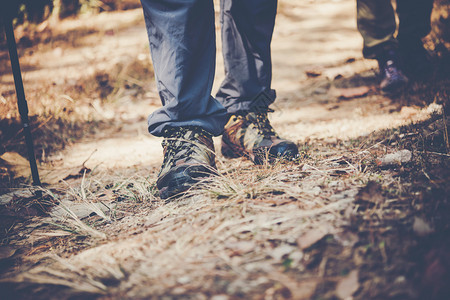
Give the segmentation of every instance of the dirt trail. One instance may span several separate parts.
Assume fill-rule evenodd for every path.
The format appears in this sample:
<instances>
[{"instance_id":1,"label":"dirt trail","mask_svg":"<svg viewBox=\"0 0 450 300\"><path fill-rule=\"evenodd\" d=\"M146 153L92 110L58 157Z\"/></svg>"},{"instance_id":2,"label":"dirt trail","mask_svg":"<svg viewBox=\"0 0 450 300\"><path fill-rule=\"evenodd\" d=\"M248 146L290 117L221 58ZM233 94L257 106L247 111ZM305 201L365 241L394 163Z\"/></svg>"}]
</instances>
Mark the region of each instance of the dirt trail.
<instances>
[{"instance_id":1,"label":"dirt trail","mask_svg":"<svg viewBox=\"0 0 450 300\"><path fill-rule=\"evenodd\" d=\"M99 128L87 128L84 138L76 139L64 149L45 158L41 166L43 180L53 184L47 187L45 202L27 204L26 216L35 215L35 209L56 202L59 206L50 208L50 214L11 223L0 250L11 249L15 268L7 268L6 283L0 283L0 289L7 290L11 298L58 299L74 297L90 297L108 299L252 299L419 299L420 269L411 250L418 242L417 232L436 233L440 225L429 220L431 210L425 212L428 186L440 189L448 174L435 167L418 168L422 148L408 160L395 162L393 167L383 163L384 156L417 142L403 139L423 136L401 131L398 126L429 119L431 114L441 112L441 105L408 106L408 95L396 102L379 94L374 62L362 59L362 40L356 29L354 0L319 0L313 1L281 0L273 41L273 84L278 96L271 119L277 133L298 143L303 157L296 163L257 167L244 159L226 160L218 153L218 167L223 176L202 185L177 201L166 203L158 199L155 187L156 175L162 159L161 141L146 132L146 116L160 104L151 74L144 77L140 65L150 68L146 33L141 10L102 14L84 19L45 24L53 33L84 32L83 36L35 46L21 55L30 111L64 114L69 108L77 118L72 122L99 121ZM219 38L214 92L224 77ZM1 72L3 99L9 99L12 81L9 73ZM445 156L438 153L432 162L443 168L449 163ZM443 126L432 122L430 132L423 140L442 132ZM32 196L26 194L3 199L8 204ZM433 178L415 186L413 174ZM102 89L109 89L107 100L101 98ZM435 95L430 93L424 101L432 104ZM220 138L215 138L216 150L220 148ZM437 193L436 199L447 199L445 195ZM377 134L371 133L383 129L392 130ZM414 269L414 275L408 275L408 268Z\"/></svg>"}]
</instances>

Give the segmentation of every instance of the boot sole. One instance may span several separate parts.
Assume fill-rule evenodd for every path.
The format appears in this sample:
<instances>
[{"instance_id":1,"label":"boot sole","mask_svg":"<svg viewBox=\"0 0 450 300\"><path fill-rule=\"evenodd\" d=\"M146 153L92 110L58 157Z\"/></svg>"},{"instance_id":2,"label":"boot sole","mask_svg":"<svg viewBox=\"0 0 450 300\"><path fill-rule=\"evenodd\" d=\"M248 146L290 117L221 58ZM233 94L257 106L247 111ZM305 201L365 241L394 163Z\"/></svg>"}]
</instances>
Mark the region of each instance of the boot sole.
<instances>
[{"instance_id":1,"label":"boot sole","mask_svg":"<svg viewBox=\"0 0 450 300\"><path fill-rule=\"evenodd\" d=\"M160 194L160 199L167 199L173 197L180 196L198 182L203 179L212 176L217 175L217 172L210 167L202 165L180 165L182 166L175 167L165 175L158 179L157 184Z\"/></svg>"},{"instance_id":2,"label":"boot sole","mask_svg":"<svg viewBox=\"0 0 450 300\"><path fill-rule=\"evenodd\" d=\"M226 142L222 141L222 145L221 149L222 155L226 158L232 159L234 158L245 157L252 161L255 165L263 165L266 161L270 164L272 164L278 159L283 158L277 156L270 153L270 148L255 149L253 154L248 154L250 153L238 149L232 145L227 144ZM294 158L298 155L298 151L295 146L295 150L286 151L286 160L291 160L288 158Z\"/></svg>"}]
</instances>

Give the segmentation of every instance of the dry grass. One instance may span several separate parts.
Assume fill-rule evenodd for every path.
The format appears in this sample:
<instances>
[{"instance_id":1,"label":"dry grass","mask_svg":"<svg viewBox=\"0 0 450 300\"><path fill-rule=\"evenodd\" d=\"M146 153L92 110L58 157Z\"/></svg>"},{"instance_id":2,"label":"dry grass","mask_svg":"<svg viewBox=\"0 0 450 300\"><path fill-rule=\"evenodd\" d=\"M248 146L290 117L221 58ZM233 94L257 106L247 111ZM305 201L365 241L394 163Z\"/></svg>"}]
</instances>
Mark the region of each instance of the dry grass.
<instances>
[{"instance_id":1,"label":"dry grass","mask_svg":"<svg viewBox=\"0 0 450 300\"><path fill-rule=\"evenodd\" d=\"M46 239L51 245L56 237L65 238L69 244L74 243L58 230L62 228L74 237L83 237L83 251L67 256L67 247L28 257L39 265L16 275L7 281L66 286L70 294L88 293L93 294L125 293L130 298L145 298L150 295L191 295L195 298L197 293L240 295L255 295L289 292L294 299L308 292L311 296L321 279L305 271L311 247L328 236L340 237L342 243L352 243L344 233L362 204L355 202L358 190L370 181L378 181L385 190L395 188L397 195L402 195L402 184L388 172L382 173L376 167L376 160L387 152L385 144L400 136L400 132L386 131L382 140L365 139L333 145L336 151L328 151L327 146L301 145L304 152L301 161L289 163L278 162L273 165L256 166L244 159L226 160L219 156L218 161L220 175L199 183L181 197L168 202L158 199L154 185L156 173L149 176L120 174L116 175L94 170L89 176L85 173L77 182L61 183L61 189L44 191L65 210L66 214L48 221L40 220L40 230L32 232L29 241ZM368 217L386 218L390 212L387 208L398 200L393 198L372 207L363 213ZM81 219L61 199L80 204L91 213ZM112 208L107 214L95 204L103 202ZM295 270L302 280L296 282L289 270ZM300 285L306 279L312 280L308 289ZM322 271L326 270L326 261Z\"/></svg>"},{"instance_id":2,"label":"dry grass","mask_svg":"<svg viewBox=\"0 0 450 300\"><path fill-rule=\"evenodd\" d=\"M299 147L304 150L301 161L257 166L244 159L226 160L219 155L217 159L221 175L199 183L181 197L167 201L159 200L155 187L156 173L113 173L95 170L89 175L85 174L75 182L61 183L61 188L46 192L60 202L62 198L81 205L91 213L81 219L69 207L65 216L57 220L39 219L39 230L31 231L28 239L20 241L23 248L44 246L43 251L33 250L26 260L34 265L13 274L6 281L35 286L64 286L66 295L92 295L116 298L120 296L139 299L162 296L196 298L225 294L231 297L311 299L315 294L336 297L334 286L339 284L350 270L358 270L359 274L365 274L361 260L371 263L379 259L376 266L391 263L398 251L393 241L376 230L393 231L392 222L414 219L406 197L411 194L412 183L399 177L390 169L382 169L376 164L380 157L406 147L414 152L414 162L400 168L433 164L423 155L426 145L432 145L434 151L441 151L438 144L446 126L441 124L442 115L437 114L426 122L422 131L415 132L416 124L386 131L355 140L330 145L312 141ZM105 203L111 208L107 213L98 209L97 203ZM365 285L360 287L366 294L374 291ZM69 249L76 244L80 247L72 253ZM385 278L385 286L396 289L388 284L390 276ZM60 231L61 227L70 233L69 237Z\"/></svg>"},{"instance_id":3,"label":"dry grass","mask_svg":"<svg viewBox=\"0 0 450 300\"><path fill-rule=\"evenodd\" d=\"M343 156L328 157L315 156L305 160L303 164L296 163L254 166L246 160L223 161L219 157L221 174L207 182L201 182L184 196L167 203L159 200L149 188L149 184L153 179L136 176L128 178L105 178L103 174L93 174L89 180L84 175L77 188L69 187L62 196L84 204L106 222L94 229L84 223L89 219L81 220L67 208L67 218L58 220L73 230L73 234L88 236L89 249L64 259L56 255L57 260L45 261L44 266L40 266L15 277L14 281L64 285L75 292L103 293L106 288L101 282L122 282L115 288L127 290L127 297L144 297L150 295L181 294L204 290L232 294L260 292L262 287L287 284L276 276L286 267L298 266L304 254L296 240L317 228L325 228L327 234L337 233L348 221L341 213L352 208L358 186L367 181L371 175L359 171L352 165L361 165L360 156L346 157L346 165L337 163ZM92 208L97 196L109 192L116 199L115 210L120 217L112 218ZM341 178L335 176L336 171L352 174ZM213 278L221 278L227 282L218 285ZM130 205L141 208L130 214ZM318 231L318 240L325 235ZM110 181L115 185L104 184Z\"/></svg>"}]
</instances>

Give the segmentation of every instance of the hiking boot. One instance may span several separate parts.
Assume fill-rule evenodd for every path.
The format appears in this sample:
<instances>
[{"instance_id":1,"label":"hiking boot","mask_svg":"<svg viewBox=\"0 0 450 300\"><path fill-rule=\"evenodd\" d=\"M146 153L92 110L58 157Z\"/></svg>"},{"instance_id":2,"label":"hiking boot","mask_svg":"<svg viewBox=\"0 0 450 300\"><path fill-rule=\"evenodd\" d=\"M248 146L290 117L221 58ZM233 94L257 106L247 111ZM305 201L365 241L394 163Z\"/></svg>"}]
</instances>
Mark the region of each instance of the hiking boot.
<instances>
[{"instance_id":1,"label":"hiking boot","mask_svg":"<svg viewBox=\"0 0 450 300\"><path fill-rule=\"evenodd\" d=\"M215 162L214 146L211 134L199 127L184 127L182 128L171 128L167 129L163 132L164 140L162 144L164 151L164 159L157 181L157 186L160 192L160 198L165 199L181 193L187 190L201 179L217 174Z\"/></svg>"},{"instance_id":2,"label":"hiking boot","mask_svg":"<svg viewBox=\"0 0 450 300\"><path fill-rule=\"evenodd\" d=\"M388 95L395 95L401 93L408 83L408 79L403 73L399 65L399 57L396 49L391 49L386 51L384 51L379 54L377 58L380 71L380 75L381 79L380 83L381 93Z\"/></svg>"},{"instance_id":3,"label":"hiking boot","mask_svg":"<svg viewBox=\"0 0 450 300\"><path fill-rule=\"evenodd\" d=\"M394 51L390 51L378 59L381 80L380 85L381 91L385 94L392 95L400 93L406 86L408 82L408 78L404 75L399 66L397 62L398 60Z\"/></svg>"},{"instance_id":4,"label":"hiking boot","mask_svg":"<svg viewBox=\"0 0 450 300\"><path fill-rule=\"evenodd\" d=\"M278 158L292 160L298 156L298 148L293 142L280 138L276 133L269 122L267 114L273 110L266 109L259 112L255 111L232 115L225 126L222 138L222 154L228 158L235 158L245 156L252 160L256 164L264 164L265 160L272 164Z\"/></svg>"}]
</instances>

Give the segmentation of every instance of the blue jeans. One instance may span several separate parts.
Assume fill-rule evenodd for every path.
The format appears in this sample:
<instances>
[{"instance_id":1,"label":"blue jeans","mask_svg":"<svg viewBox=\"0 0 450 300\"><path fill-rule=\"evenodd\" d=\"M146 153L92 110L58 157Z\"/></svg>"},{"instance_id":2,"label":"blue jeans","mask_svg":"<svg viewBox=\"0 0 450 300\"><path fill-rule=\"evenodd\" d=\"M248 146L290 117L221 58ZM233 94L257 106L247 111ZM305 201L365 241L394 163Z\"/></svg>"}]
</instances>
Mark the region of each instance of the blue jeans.
<instances>
[{"instance_id":1,"label":"blue jeans","mask_svg":"<svg viewBox=\"0 0 450 300\"><path fill-rule=\"evenodd\" d=\"M255 106L268 106L275 100L275 91L271 89L272 71L270 47L277 8L277 0L221 0L221 25L226 77L215 98L211 96L211 92L214 78L216 49L215 38L214 9L212 0L141 0L144 13L158 90L163 106L148 117L148 128L150 133L160 137L165 127L199 126L215 135L221 134L230 114L251 109Z\"/></svg>"}]
</instances>

